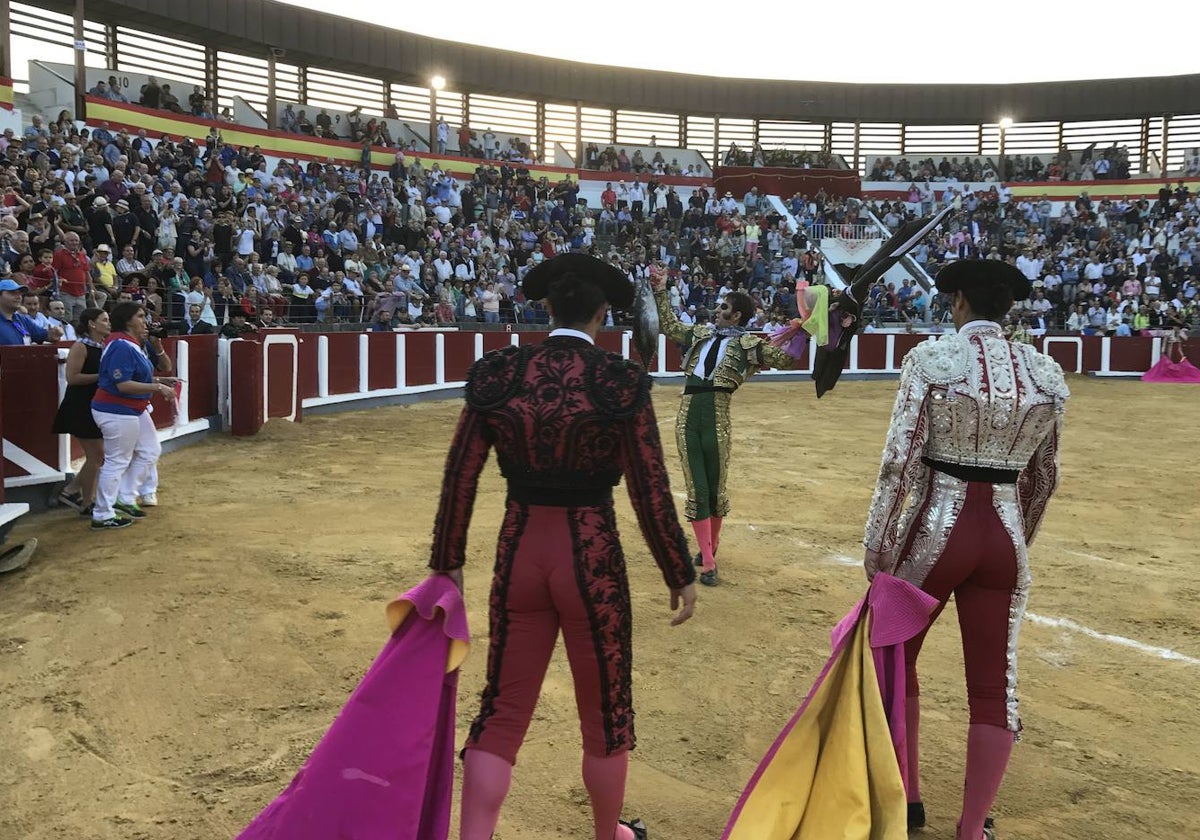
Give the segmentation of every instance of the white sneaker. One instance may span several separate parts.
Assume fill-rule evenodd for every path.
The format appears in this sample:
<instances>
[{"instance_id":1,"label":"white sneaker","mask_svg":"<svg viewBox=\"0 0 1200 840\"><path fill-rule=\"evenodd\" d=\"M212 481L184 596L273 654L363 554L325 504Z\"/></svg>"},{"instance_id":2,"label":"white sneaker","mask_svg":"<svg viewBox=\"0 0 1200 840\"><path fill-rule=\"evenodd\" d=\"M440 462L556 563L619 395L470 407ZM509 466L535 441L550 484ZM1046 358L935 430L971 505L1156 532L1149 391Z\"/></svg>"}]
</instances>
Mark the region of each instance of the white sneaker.
<instances>
[{"instance_id":1,"label":"white sneaker","mask_svg":"<svg viewBox=\"0 0 1200 840\"><path fill-rule=\"evenodd\" d=\"M157 496L155 493L140 496L140 505L143 507L152 507L158 505Z\"/></svg>"}]
</instances>

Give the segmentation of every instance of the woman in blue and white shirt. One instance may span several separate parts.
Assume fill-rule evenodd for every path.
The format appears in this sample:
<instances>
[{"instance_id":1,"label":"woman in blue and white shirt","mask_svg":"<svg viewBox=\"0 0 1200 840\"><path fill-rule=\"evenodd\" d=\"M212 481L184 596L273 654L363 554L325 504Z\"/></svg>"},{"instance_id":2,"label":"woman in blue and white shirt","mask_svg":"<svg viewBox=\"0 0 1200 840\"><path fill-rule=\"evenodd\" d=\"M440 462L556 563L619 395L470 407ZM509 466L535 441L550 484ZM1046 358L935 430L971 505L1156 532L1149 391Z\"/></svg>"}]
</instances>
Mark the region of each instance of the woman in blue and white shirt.
<instances>
[{"instance_id":1,"label":"woman in blue and white shirt","mask_svg":"<svg viewBox=\"0 0 1200 840\"><path fill-rule=\"evenodd\" d=\"M104 438L105 459L100 471L92 519L92 528L99 530L125 527L146 514L137 502L139 491L156 465L161 449L150 414L150 399L156 394L172 401L176 396L170 380L155 381L155 363L145 350L148 333L145 308L135 303L126 302L116 305L110 316L112 331L107 340L101 357L97 391L92 401L92 415Z\"/></svg>"}]
</instances>

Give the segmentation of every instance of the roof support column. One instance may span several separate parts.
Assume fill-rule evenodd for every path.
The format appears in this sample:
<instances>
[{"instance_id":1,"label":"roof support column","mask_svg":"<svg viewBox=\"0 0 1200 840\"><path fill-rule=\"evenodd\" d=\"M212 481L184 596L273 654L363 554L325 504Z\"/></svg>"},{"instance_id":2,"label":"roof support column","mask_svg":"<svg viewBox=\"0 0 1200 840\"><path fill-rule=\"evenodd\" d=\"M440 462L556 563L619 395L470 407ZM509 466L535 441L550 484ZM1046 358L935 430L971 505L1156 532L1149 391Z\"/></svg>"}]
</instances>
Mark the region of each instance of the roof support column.
<instances>
[{"instance_id":1,"label":"roof support column","mask_svg":"<svg viewBox=\"0 0 1200 840\"><path fill-rule=\"evenodd\" d=\"M583 144L582 116L582 102L577 100L575 104L575 148L576 166L579 168L584 168L586 161Z\"/></svg>"},{"instance_id":2,"label":"roof support column","mask_svg":"<svg viewBox=\"0 0 1200 840\"><path fill-rule=\"evenodd\" d=\"M536 142L541 164L548 164L550 160L550 151L547 147L546 138L546 105L544 101L539 100L535 102L536 124L535 128L536 132Z\"/></svg>"},{"instance_id":3,"label":"roof support column","mask_svg":"<svg viewBox=\"0 0 1200 840\"><path fill-rule=\"evenodd\" d=\"M853 150L852 154L853 158L851 165L855 171L862 173L863 168L860 162L860 153L861 123L855 120L853 132Z\"/></svg>"},{"instance_id":4,"label":"roof support column","mask_svg":"<svg viewBox=\"0 0 1200 840\"><path fill-rule=\"evenodd\" d=\"M85 95L87 89L85 59L86 44L84 32L84 0L75 0L73 25L74 35L74 52L75 112L75 120L85 120Z\"/></svg>"},{"instance_id":5,"label":"roof support column","mask_svg":"<svg viewBox=\"0 0 1200 840\"><path fill-rule=\"evenodd\" d=\"M438 103L437 89L431 84L429 87L429 122L428 143L429 149L431 154L437 153L437 101Z\"/></svg>"},{"instance_id":6,"label":"roof support column","mask_svg":"<svg viewBox=\"0 0 1200 840\"><path fill-rule=\"evenodd\" d=\"M10 0L0 0L0 75L5 77L12 78L11 36Z\"/></svg>"},{"instance_id":7,"label":"roof support column","mask_svg":"<svg viewBox=\"0 0 1200 840\"><path fill-rule=\"evenodd\" d=\"M1139 133L1139 143L1141 151L1140 158L1140 172L1145 173L1148 168L1148 162L1150 154L1149 143L1149 118L1144 116L1140 122Z\"/></svg>"},{"instance_id":8,"label":"roof support column","mask_svg":"<svg viewBox=\"0 0 1200 840\"><path fill-rule=\"evenodd\" d=\"M109 24L105 26L105 43L106 63L107 67L115 71L119 69L120 58L119 54L117 36L117 26Z\"/></svg>"},{"instance_id":9,"label":"roof support column","mask_svg":"<svg viewBox=\"0 0 1200 840\"><path fill-rule=\"evenodd\" d=\"M1169 125L1172 115L1168 114L1164 114L1162 120L1161 147L1161 156L1160 165L1162 170L1162 174L1165 178L1168 172L1169 146Z\"/></svg>"},{"instance_id":10,"label":"roof support column","mask_svg":"<svg viewBox=\"0 0 1200 840\"><path fill-rule=\"evenodd\" d=\"M277 72L276 63L278 49L269 47L267 62L267 95L266 106L267 112L266 116L268 129L273 130L277 129Z\"/></svg>"},{"instance_id":11,"label":"roof support column","mask_svg":"<svg viewBox=\"0 0 1200 840\"><path fill-rule=\"evenodd\" d=\"M217 51L215 47L205 46L205 77L207 94L212 106L212 113L214 117L218 112L218 89L219 85L217 65Z\"/></svg>"},{"instance_id":12,"label":"roof support column","mask_svg":"<svg viewBox=\"0 0 1200 840\"><path fill-rule=\"evenodd\" d=\"M712 167L715 168L721 165L720 148L720 136L719 132L720 118L718 114L713 114L713 135L712 158Z\"/></svg>"}]
</instances>

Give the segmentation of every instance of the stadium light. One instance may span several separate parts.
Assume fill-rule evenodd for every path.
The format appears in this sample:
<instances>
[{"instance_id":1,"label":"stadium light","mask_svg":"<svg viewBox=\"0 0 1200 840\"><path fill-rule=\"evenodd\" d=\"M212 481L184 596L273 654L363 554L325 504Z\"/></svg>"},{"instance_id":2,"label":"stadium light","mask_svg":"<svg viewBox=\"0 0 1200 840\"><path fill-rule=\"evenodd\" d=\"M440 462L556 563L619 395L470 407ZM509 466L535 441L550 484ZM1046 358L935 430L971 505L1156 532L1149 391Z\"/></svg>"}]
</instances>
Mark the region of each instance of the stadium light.
<instances>
[{"instance_id":1,"label":"stadium light","mask_svg":"<svg viewBox=\"0 0 1200 840\"><path fill-rule=\"evenodd\" d=\"M999 133L998 150L998 160L999 166L998 179L1002 184L1006 178L1007 173L1005 139L1006 141L1006 132L1014 125L1014 120L1009 116L1002 116L998 122Z\"/></svg>"},{"instance_id":2,"label":"stadium light","mask_svg":"<svg viewBox=\"0 0 1200 840\"><path fill-rule=\"evenodd\" d=\"M446 86L446 79L440 75L434 75L431 80L431 87L435 90L441 91Z\"/></svg>"}]
</instances>

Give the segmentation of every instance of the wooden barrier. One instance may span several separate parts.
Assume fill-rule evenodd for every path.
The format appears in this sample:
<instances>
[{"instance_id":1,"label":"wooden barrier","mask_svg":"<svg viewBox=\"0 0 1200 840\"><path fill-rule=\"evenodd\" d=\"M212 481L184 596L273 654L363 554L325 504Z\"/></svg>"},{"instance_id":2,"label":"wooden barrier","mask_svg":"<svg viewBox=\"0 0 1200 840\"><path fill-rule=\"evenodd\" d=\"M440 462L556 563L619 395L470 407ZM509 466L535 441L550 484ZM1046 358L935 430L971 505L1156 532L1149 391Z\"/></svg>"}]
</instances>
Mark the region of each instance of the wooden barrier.
<instances>
[{"instance_id":1,"label":"wooden barrier","mask_svg":"<svg viewBox=\"0 0 1200 840\"><path fill-rule=\"evenodd\" d=\"M210 416L223 415L236 435L252 435L269 419L301 420L305 408L460 388L471 364L485 353L506 346L542 343L547 331L526 332L429 330L362 333L299 334L297 330L271 330L249 340L219 341L213 336L183 336L167 341L179 376L186 381L176 411L157 403L154 416L163 440L208 430ZM47 347L0 347L0 426L4 433L3 485L9 488L46 485L63 480L74 455L67 439L49 431L65 382L61 348ZM1136 376L1152 367L1161 355L1161 339L1052 336L1039 339L1037 344L1069 373L1092 373L1103 376ZM845 367L850 374L896 375L905 354L922 341L936 340L930 335L866 333L855 337ZM653 373L662 376L679 375L681 349L661 335ZM629 357L631 341L628 331L602 331L597 345ZM1189 357L1200 360L1200 340L1190 340L1185 347ZM793 373L811 373L811 353ZM767 380L781 372L765 371Z\"/></svg>"}]
</instances>

